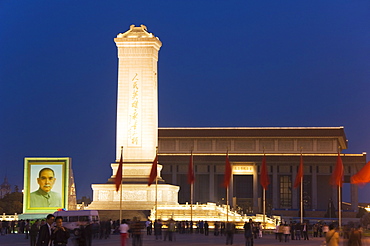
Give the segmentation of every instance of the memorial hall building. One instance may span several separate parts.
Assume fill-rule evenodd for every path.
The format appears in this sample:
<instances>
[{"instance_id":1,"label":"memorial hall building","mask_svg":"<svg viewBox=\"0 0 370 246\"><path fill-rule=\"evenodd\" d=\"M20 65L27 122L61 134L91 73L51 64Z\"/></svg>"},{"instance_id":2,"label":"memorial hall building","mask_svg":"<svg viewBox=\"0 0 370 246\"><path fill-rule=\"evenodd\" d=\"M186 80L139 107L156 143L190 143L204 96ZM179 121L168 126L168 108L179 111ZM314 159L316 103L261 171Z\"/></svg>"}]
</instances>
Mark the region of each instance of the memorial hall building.
<instances>
[{"instance_id":1,"label":"memorial hall building","mask_svg":"<svg viewBox=\"0 0 370 246\"><path fill-rule=\"evenodd\" d=\"M187 176L191 150L193 150L193 159L195 176L194 191L194 202L204 203L215 202L219 205L226 204L226 190L222 185L224 177L226 156L227 150L233 173L229 193L229 200L234 209L241 209L246 213L260 213L262 209L262 197L263 189L259 182L262 158L265 152L267 167L270 183L266 192L266 205L268 214L279 214L289 216L297 216L300 205L300 189L293 186L300 162L300 157L302 152L304 165L303 192L304 205L306 216L313 217L323 217L331 200L337 210L337 188L330 185L329 181L336 163L338 155L338 149L342 150L347 149L347 139L343 127L222 127L182 128L158 128L158 162L163 165L162 176L166 183L180 186L179 197L179 204L190 202L190 186L187 182ZM344 183L349 183L350 177L360 170L366 163L366 153L360 154L341 154L344 167ZM350 199L351 207L344 211L343 216L353 217L358 210L358 189L356 185L350 184Z\"/></svg>"}]
</instances>

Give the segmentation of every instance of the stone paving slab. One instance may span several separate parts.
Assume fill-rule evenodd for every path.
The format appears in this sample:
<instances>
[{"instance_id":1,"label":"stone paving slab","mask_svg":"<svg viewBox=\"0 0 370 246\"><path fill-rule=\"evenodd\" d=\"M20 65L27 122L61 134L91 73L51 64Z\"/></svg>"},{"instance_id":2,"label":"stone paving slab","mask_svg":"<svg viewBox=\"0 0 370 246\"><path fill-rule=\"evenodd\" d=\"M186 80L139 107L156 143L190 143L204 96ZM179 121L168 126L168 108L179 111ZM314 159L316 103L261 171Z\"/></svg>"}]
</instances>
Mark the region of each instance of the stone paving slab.
<instances>
[{"instance_id":1,"label":"stone paving slab","mask_svg":"<svg viewBox=\"0 0 370 246\"><path fill-rule=\"evenodd\" d=\"M226 236L217 236L211 235L207 236L200 234L176 234L176 241L171 241L155 240L154 236L143 235L143 246L151 245L160 246L173 246L171 245L182 246L188 245L195 246L209 245L216 246L226 245ZM287 242L279 242L276 240L274 235L264 235L262 239L255 239L254 244L256 246L281 245L295 245L316 245L318 246L323 245L324 238L310 238L310 240L295 240ZM25 245L29 246L30 244L29 240L25 239L25 235L19 234L9 234L4 236L0 236L0 246L11 246L15 245L20 246ZM107 239L94 239L92 245L121 245L119 235L112 235ZM245 241L242 233L237 233L234 238L234 246L245 246ZM370 238L363 238L363 246L370 246ZM341 239L340 245L345 246L347 245L345 240ZM132 240L128 238L127 246L132 246ZM73 245L73 239L69 241L68 245Z\"/></svg>"}]
</instances>

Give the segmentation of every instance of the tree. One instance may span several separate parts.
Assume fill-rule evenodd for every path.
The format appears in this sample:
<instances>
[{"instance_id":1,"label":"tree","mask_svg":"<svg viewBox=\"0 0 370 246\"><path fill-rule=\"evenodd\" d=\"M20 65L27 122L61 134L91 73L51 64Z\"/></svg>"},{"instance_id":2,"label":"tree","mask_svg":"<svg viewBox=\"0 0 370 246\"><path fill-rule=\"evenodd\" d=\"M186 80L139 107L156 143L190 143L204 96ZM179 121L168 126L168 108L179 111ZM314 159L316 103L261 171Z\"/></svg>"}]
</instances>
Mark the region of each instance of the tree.
<instances>
[{"instance_id":1,"label":"tree","mask_svg":"<svg viewBox=\"0 0 370 246\"><path fill-rule=\"evenodd\" d=\"M364 215L363 216L360 221L361 221L361 223L366 229L367 227L367 225L370 224L370 213L367 213Z\"/></svg>"},{"instance_id":2,"label":"tree","mask_svg":"<svg viewBox=\"0 0 370 246\"><path fill-rule=\"evenodd\" d=\"M10 214L18 213L18 214L22 213L23 207L23 194L20 192L13 192L8 194L7 194L1 199L0 200L0 211L1 213Z\"/></svg>"},{"instance_id":3,"label":"tree","mask_svg":"<svg viewBox=\"0 0 370 246\"><path fill-rule=\"evenodd\" d=\"M366 209L360 207L356 216L357 218L361 218L368 213Z\"/></svg>"}]
</instances>

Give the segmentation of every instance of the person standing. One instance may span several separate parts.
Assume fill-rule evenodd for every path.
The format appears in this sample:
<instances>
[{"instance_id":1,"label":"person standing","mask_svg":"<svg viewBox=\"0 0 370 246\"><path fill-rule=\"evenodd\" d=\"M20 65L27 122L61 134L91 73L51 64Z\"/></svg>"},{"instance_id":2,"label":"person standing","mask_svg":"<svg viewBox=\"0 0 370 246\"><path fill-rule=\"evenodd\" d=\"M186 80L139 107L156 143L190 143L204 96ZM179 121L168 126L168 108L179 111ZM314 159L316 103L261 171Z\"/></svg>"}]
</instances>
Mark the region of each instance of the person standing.
<instances>
[{"instance_id":1,"label":"person standing","mask_svg":"<svg viewBox=\"0 0 370 246\"><path fill-rule=\"evenodd\" d=\"M263 231L263 227L261 222L258 223L259 231L259 238L262 238Z\"/></svg>"},{"instance_id":2,"label":"person standing","mask_svg":"<svg viewBox=\"0 0 370 246\"><path fill-rule=\"evenodd\" d=\"M329 246L338 246L339 244L339 234L336 230L336 229L333 224L330 224L329 228L329 232L327 232L325 237L326 241L326 245Z\"/></svg>"},{"instance_id":3,"label":"person standing","mask_svg":"<svg viewBox=\"0 0 370 246\"><path fill-rule=\"evenodd\" d=\"M152 224L150 220L149 219L145 222L147 233L147 235L151 235L152 233Z\"/></svg>"},{"instance_id":4,"label":"person standing","mask_svg":"<svg viewBox=\"0 0 370 246\"><path fill-rule=\"evenodd\" d=\"M119 228L121 237L121 246L125 246L126 244L127 236L129 228L129 227L125 219L123 219L121 224Z\"/></svg>"},{"instance_id":5,"label":"person standing","mask_svg":"<svg viewBox=\"0 0 370 246\"><path fill-rule=\"evenodd\" d=\"M25 231L26 237L24 238L28 239L29 237L30 225L31 227L30 222L30 221L28 218L25 223Z\"/></svg>"},{"instance_id":6,"label":"person standing","mask_svg":"<svg viewBox=\"0 0 370 246\"><path fill-rule=\"evenodd\" d=\"M54 245L57 246L65 246L67 245L70 234L67 228L63 227L63 219L61 216L57 216L55 220L56 224L56 226L51 235L51 240L52 240Z\"/></svg>"},{"instance_id":7,"label":"person standing","mask_svg":"<svg viewBox=\"0 0 370 246\"><path fill-rule=\"evenodd\" d=\"M231 246L233 243L233 239L235 231L235 224L232 222L227 222L225 226L226 238L226 245L230 244Z\"/></svg>"},{"instance_id":8,"label":"person standing","mask_svg":"<svg viewBox=\"0 0 370 246\"><path fill-rule=\"evenodd\" d=\"M214 224L214 235L216 236L220 235L219 234L220 223L216 221Z\"/></svg>"},{"instance_id":9,"label":"person standing","mask_svg":"<svg viewBox=\"0 0 370 246\"><path fill-rule=\"evenodd\" d=\"M171 218L168 223L168 235L169 241L173 241L174 233L176 228L175 227L175 221Z\"/></svg>"},{"instance_id":10,"label":"person standing","mask_svg":"<svg viewBox=\"0 0 370 246\"><path fill-rule=\"evenodd\" d=\"M51 246L51 242L52 242L51 238L52 230L52 225L54 222L55 217L53 214L49 214L46 218L46 223L40 227L40 229L38 235L37 246Z\"/></svg>"},{"instance_id":11,"label":"person standing","mask_svg":"<svg viewBox=\"0 0 370 246\"><path fill-rule=\"evenodd\" d=\"M157 219L154 223L154 232L156 239L157 240L161 240L162 238L162 223L160 219L158 221Z\"/></svg>"},{"instance_id":12,"label":"person standing","mask_svg":"<svg viewBox=\"0 0 370 246\"><path fill-rule=\"evenodd\" d=\"M283 227L284 240L285 242L289 242L290 232L290 227L286 222Z\"/></svg>"},{"instance_id":13,"label":"person standing","mask_svg":"<svg viewBox=\"0 0 370 246\"><path fill-rule=\"evenodd\" d=\"M30 231L29 236L30 234L30 245L32 246L36 246L36 242L38 231L39 233L40 222L41 221L37 220L32 224Z\"/></svg>"},{"instance_id":14,"label":"person standing","mask_svg":"<svg viewBox=\"0 0 370 246\"><path fill-rule=\"evenodd\" d=\"M282 238L284 231L284 226L281 222L278 229L278 236L279 242L282 242Z\"/></svg>"},{"instance_id":15,"label":"person standing","mask_svg":"<svg viewBox=\"0 0 370 246\"><path fill-rule=\"evenodd\" d=\"M348 245L349 246L362 246L362 240L361 242L362 234L360 230L359 231L360 227L360 225L358 228L354 228L351 232L349 236Z\"/></svg>"},{"instance_id":16,"label":"person standing","mask_svg":"<svg viewBox=\"0 0 370 246\"><path fill-rule=\"evenodd\" d=\"M205 236L208 236L209 234L209 225L207 221L205 221L204 224L204 232Z\"/></svg>"},{"instance_id":17,"label":"person standing","mask_svg":"<svg viewBox=\"0 0 370 246\"><path fill-rule=\"evenodd\" d=\"M135 246L142 246L142 229L144 228L144 224L142 224L140 220L136 217L134 217L133 222L130 227L130 228L132 235L132 245Z\"/></svg>"},{"instance_id":18,"label":"person standing","mask_svg":"<svg viewBox=\"0 0 370 246\"><path fill-rule=\"evenodd\" d=\"M245 222L244 227L244 233L246 241L246 246L253 246L253 234L252 232L253 228L252 223L253 225L252 219L249 219L249 223Z\"/></svg>"},{"instance_id":19,"label":"person standing","mask_svg":"<svg viewBox=\"0 0 370 246\"><path fill-rule=\"evenodd\" d=\"M299 223L297 225L296 223L295 229L296 227L295 234L295 240L301 240L301 227Z\"/></svg>"},{"instance_id":20,"label":"person standing","mask_svg":"<svg viewBox=\"0 0 370 246\"><path fill-rule=\"evenodd\" d=\"M93 231L91 222L88 222L88 223L84 229L85 234L85 238L86 246L91 246L92 244Z\"/></svg>"},{"instance_id":21,"label":"person standing","mask_svg":"<svg viewBox=\"0 0 370 246\"><path fill-rule=\"evenodd\" d=\"M325 222L324 225L322 227L322 231L324 238L326 235L326 234L329 230L328 224L327 226Z\"/></svg>"},{"instance_id":22,"label":"person standing","mask_svg":"<svg viewBox=\"0 0 370 246\"><path fill-rule=\"evenodd\" d=\"M308 225L305 223L303 223L302 227L302 231L303 239L305 240L309 240L308 233Z\"/></svg>"}]
</instances>

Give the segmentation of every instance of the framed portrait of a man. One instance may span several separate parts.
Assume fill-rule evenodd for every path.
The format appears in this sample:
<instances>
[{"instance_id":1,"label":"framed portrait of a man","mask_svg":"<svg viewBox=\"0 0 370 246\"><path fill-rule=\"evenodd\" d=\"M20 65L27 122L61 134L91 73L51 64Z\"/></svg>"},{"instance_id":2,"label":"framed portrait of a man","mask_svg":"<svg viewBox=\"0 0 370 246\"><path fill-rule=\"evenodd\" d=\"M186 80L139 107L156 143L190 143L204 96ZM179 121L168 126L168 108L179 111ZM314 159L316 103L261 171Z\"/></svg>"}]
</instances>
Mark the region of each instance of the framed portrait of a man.
<instances>
[{"instance_id":1,"label":"framed portrait of a man","mask_svg":"<svg viewBox=\"0 0 370 246\"><path fill-rule=\"evenodd\" d=\"M68 182L70 162L70 158L25 158L24 188L24 213L33 212L31 213L42 212L49 212L57 210L57 209L66 208L68 204Z\"/></svg>"}]
</instances>

